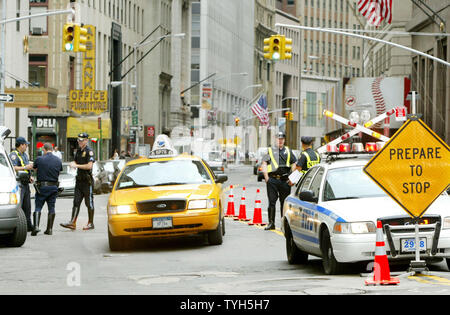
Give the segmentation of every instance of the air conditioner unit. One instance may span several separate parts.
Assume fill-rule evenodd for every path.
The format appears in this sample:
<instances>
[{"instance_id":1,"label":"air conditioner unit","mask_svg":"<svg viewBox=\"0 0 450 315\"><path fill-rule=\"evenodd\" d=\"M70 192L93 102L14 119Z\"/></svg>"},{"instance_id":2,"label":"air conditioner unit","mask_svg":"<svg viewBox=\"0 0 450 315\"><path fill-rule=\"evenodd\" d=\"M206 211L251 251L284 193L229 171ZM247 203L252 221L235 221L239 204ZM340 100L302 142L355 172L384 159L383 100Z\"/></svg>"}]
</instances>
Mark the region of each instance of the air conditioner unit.
<instances>
[{"instance_id":1,"label":"air conditioner unit","mask_svg":"<svg viewBox=\"0 0 450 315\"><path fill-rule=\"evenodd\" d=\"M41 27L33 27L32 30L32 35L42 35L43 33L43 28Z\"/></svg>"}]
</instances>

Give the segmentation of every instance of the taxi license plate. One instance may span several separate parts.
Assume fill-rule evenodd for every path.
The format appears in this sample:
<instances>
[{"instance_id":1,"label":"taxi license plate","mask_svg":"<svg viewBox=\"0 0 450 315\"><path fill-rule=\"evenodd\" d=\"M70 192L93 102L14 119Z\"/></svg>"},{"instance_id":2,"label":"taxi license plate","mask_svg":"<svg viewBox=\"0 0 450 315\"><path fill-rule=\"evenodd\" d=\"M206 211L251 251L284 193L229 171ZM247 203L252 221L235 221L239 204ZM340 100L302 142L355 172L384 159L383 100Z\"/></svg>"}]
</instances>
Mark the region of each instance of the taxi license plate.
<instances>
[{"instance_id":1,"label":"taxi license plate","mask_svg":"<svg viewBox=\"0 0 450 315\"><path fill-rule=\"evenodd\" d=\"M412 239L401 239L401 251L404 252L415 252L416 250L416 241L413 237ZM427 247L427 239L425 238L420 238L419 245L420 251L426 251Z\"/></svg>"},{"instance_id":2,"label":"taxi license plate","mask_svg":"<svg viewBox=\"0 0 450 315\"><path fill-rule=\"evenodd\" d=\"M159 229L172 228L173 226L173 224L172 217L160 217L158 218L152 218L152 225L153 229Z\"/></svg>"}]
</instances>

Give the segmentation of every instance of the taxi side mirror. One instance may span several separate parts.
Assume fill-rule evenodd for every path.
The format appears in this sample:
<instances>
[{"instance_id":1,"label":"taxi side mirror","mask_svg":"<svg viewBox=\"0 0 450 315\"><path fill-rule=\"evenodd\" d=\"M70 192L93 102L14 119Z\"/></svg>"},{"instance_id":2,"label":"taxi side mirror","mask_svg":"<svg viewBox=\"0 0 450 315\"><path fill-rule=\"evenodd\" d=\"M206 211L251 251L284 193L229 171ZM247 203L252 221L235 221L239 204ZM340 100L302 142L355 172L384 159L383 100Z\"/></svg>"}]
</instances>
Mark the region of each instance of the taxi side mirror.
<instances>
[{"instance_id":1,"label":"taxi side mirror","mask_svg":"<svg viewBox=\"0 0 450 315\"><path fill-rule=\"evenodd\" d=\"M300 200L310 202L316 203L318 202L318 198L316 197L314 197L314 195L312 191L301 191L299 195Z\"/></svg>"},{"instance_id":2,"label":"taxi side mirror","mask_svg":"<svg viewBox=\"0 0 450 315\"><path fill-rule=\"evenodd\" d=\"M228 176L224 174L220 174L216 175L217 179L216 178L216 183L224 183L228 180Z\"/></svg>"}]
</instances>

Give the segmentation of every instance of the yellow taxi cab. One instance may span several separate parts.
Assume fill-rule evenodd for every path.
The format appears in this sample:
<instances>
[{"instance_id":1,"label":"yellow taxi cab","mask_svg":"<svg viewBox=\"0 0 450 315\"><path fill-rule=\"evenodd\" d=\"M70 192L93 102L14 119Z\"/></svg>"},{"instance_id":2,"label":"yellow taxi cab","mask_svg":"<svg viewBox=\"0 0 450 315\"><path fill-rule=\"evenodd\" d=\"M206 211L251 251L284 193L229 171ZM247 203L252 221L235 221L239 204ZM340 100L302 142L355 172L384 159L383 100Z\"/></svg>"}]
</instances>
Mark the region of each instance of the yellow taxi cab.
<instances>
[{"instance_id":1,"label":"yellow taxi cab","mask_svg":"<svg viewBox=\"0 0 450 315\"><path fill-rule=\"evenodd\" d=\"M190 234L206 233L210 245L221 245L225 233L224 216L222 205L222 184L229 178L222 174L216 175L203 160L197 157L184 154L178 155L171 145L170 139L164 135L158 135L149 158L142 158L128 162L118 177L109 198L107 209L108 215L108 235L110 249L114 251L127 248L133 239L142 238L158 238L175 237Z\"/></svg>"}]
</instances>

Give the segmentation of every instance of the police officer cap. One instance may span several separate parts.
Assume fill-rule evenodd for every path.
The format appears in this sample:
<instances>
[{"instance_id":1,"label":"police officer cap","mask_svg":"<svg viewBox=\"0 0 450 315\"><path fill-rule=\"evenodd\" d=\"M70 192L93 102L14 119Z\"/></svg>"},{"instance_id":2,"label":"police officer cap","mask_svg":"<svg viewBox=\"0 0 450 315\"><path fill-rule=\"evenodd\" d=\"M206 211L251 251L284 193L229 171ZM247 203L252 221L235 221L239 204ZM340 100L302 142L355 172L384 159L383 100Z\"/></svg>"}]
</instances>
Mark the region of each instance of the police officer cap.
<instances>
[{"instance_id":1,"label":"police officer cap","mask_svg":"<svg viewBox=\"0 0 450 315\"><path fill-rule=\"evenodd\" d=\"M301 138L301 142L305 144L311 144L313 142L313 138L308 136L302 136Z\"/></svg>"},{"instance_id":2,"label":"police officer cap","mask_svg":"<svg viewBox=\"0 0 450 315\"><path fill-rule=\"evenodd\" d=\"M277 138L286 138L286 136L283 132L279 132L277 136Z\"/></svg>"},{"instance_id":3,"label":"police officer cap","mask_svg":"<svg viewBox=\"0 0 450 315\"><path fill-rule=\"evenodd\" d=\"M81 133L78 135L78 139L81 140L88 139L89 137L89 135L88 134L84 132L85 133Z\"/></svg>"},{"instance_id":4,"label":"police officer cap","mask_svg":"<svg viewBox=\"0 0 450 315\"><path fill-rule=\"evenodd\" d=\"M25 144L29 145L29 142L23 137L18 137L16 140L16 144L21 145L21 144Z\"/></svg>"}]
</instances>

